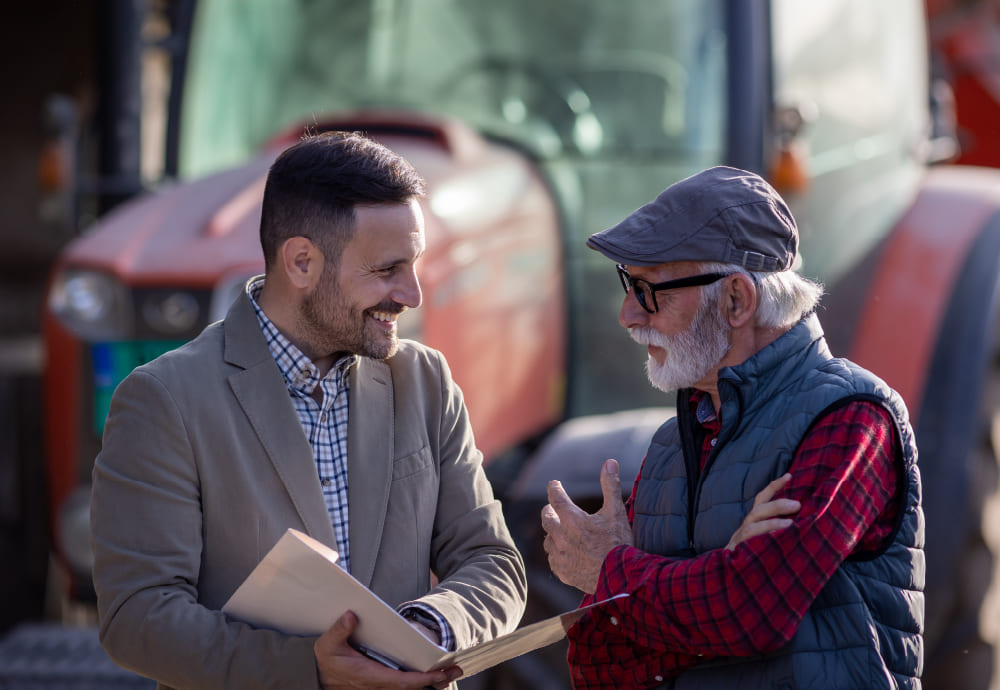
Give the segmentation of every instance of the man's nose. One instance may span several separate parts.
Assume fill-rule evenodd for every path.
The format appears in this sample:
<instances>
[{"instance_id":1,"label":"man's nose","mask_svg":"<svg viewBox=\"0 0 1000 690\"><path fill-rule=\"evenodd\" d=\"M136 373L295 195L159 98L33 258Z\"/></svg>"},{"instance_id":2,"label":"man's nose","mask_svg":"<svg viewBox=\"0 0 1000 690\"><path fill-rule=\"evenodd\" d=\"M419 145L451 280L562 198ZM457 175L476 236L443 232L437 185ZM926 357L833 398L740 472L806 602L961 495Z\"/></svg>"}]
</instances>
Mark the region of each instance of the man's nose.
<instances>
[{"instance_id":1,"label":"man's nose","mask_svg":"<svg viewBox=\"0 0 1000 690\"><path fill-rule=\"evenodd\" d=\"M631 291L626 294L621 307L618 320L621 326L627 329L648 325L650 314L639 303L633 291Z\"/></svg>"},{"instance_id":2,"label":"man's nose","mask_svg":"<svg viewBox=\"0 0 1000 690\"><path fill-rule=\"evenodd\" d=\"M417 275L415 270L411 268L402 277L399 283L393 291L392 296L393 300L410 308L415 308L419 307L422 301L422 292Z\"/></svg>"}]
</instances>

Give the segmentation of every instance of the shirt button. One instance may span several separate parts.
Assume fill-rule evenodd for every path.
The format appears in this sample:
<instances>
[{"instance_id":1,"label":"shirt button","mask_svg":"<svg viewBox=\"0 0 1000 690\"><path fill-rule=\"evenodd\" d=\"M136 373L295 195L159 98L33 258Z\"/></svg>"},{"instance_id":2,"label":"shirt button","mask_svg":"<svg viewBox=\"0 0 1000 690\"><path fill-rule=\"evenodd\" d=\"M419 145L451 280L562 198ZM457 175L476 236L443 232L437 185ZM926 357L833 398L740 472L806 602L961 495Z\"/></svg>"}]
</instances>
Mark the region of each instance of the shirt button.
<instances>
[{"instance_id":1,"label":"shirt button","mask_svg":"<svg viewBox=\"0 0 1000 690\"><path fill-rule=\"evenodd\" d=\"M612 616L610 619L611 624L615 626L619 625L618 624L618 621L616 617Z\"/></svg>"},{"instance_id":2,"label":"shirt button","mask_svg":"<svg viewBox=\"0 0 1000 690\"><path fill-rule=\"evenodd\" d=\"M717 439L718 438L713 438L710 440L710 444L713 448L716 445Z\"/></svg>"},{"instance_id":3,"label":"shirt button","mask_svg":"<svg viewBox=\"0 0 1000 690\"><path fill-rule=\"evenodd\" d=\"M660 675L656 675L653 679L657 682L661 682L663 681L663 677Z\"/></svg>"},{"instance_id":4,"label":"shirt button","mask_svg":"<svg viewBox=\"0 0 1000 690\"><path fill-rule=\"evenodd\" d=\"M325 412L321 413L321 414L319 418L320 420L320 422L325 422L327 418L327 413Z\"/></svg>"},{"instance_id":5,"label":"shirt button","mask_svg":"<svg viewBox=\"0 0 1000 690\"><path fill-rule=\"evenodd\" d=\"M332 483L330 479L322 479L322 482L321 482L324 487L328 487L332 485Z\"/></svg>"}]
</instances>

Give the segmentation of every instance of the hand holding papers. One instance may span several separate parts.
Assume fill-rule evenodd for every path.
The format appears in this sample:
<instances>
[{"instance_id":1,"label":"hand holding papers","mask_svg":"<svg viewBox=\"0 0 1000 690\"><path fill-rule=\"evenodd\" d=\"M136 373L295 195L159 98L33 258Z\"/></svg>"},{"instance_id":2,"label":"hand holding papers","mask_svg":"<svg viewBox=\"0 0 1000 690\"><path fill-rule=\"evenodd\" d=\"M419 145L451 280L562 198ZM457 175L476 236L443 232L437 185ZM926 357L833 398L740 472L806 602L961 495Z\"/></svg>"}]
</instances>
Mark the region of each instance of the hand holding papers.
<instances>
[{"instance_id":1,"label":"hand holding papers","mask_svg":"<svg viewBox=\"0 0 1000 690\"><path fill-rule=\"evenodd\" d=\"M367 655L391 666L408 670L427 671L459 665L467 677L507 660L558 641L586 609L579 609L526 626L506 635L465 650L450 653L427 639L392 608L336 564L337 553L304 533L289 529L235 592L223 608L224 613L253 625L299 635L321 635L347 610L355 612L359 622L351 639L352 645Z\"/></svg>"}]
</instances>

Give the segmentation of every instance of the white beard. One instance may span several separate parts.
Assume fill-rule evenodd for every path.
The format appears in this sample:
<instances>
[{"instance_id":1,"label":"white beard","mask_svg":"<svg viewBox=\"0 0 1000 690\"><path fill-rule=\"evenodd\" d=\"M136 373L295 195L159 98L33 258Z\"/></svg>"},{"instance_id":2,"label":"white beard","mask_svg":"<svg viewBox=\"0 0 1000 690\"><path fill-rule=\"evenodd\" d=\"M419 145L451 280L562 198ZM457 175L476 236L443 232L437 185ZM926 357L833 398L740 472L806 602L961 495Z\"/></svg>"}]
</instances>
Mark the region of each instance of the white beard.
<instances>
[{"instance_id":1,"label":"white beard","mask_svg":"<svg viewBox=\"0 0 1000 690\"><path fill-rule=\"evenodd\" d=\"M666 355L661 365L651 354L646 361L646 373L651 384L656 388L666 392L693 386L719 367L720 362L730 350L729 335L731 329L723 317L718 304L702 304L689 327L685 332L667 336L651 326L631 328L630 333L633 340L644 345L651 345L664 349Z\"/></svg>"}]
</instances>

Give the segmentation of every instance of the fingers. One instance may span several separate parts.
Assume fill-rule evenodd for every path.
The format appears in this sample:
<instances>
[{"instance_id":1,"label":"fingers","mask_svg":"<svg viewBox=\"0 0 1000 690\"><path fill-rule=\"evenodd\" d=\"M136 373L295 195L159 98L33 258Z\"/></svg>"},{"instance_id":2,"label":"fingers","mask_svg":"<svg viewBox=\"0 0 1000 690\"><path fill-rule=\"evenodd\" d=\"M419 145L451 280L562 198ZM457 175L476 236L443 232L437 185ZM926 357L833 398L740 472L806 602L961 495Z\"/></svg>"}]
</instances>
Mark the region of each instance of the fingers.
<instances>
[{"instance_id":1,"label":"fingers","mask_svg":"<svg viewBox=\"0 0 1000 690\"><path fill-rule=\"evenodd\" d=\"M574 503L558 480L551 480L547 486L547 495L550 503L542 508L542 528L549 532L560 527L562 519L568 516L586 516L585 512Z\"/></svg>"},{"instance_id":2,"label":"fingers","mask_svg":"<svg viewBox=\"0 0 1000 690\"><path fill-rule=\"evenodd\" d=\"M765 534L791 526L794 522L789 516L795 515L801 508L801 503L797 500L786 498L774 498L775 495L785 488L792 476L787 473L771 482L755 496L754 505L744 518L743 522L731 538L727 548L732 550L740 543L754 536Z\"/></svg>"},{"instance_id":3,"label":"fingers","mask_svg":"<svg viewBox=\"0 0 1000 690\"><path fill-rule=\"evenodd\" d=\"M756 495L754 502L755 506L771 501L776 494L786 486L791 477L790 473L786 473L768 484L763 490Z\"/></svg>"},{"instance_id":4,"label":"fingers","mask_svg":"<svg viewBox=\"0 0 1000 690\"><path fill-rule=\"evenodd\" d=\"M547 486L548 504L541 509L541 520L543 528L548 534L560 529L564 520L568 517L571 522L587 517L587 513L577 506L568 495L559 480L551 480ZM608 459L601 468L600 481L604 503L598 513L616 520L627 520L622 494L619 463L614 459Z\"/></svg>"},{"instance_id":5,"label":"fingers","mask_svg":"<svg viewBox=\"0 0 1000 690\"><path fill-rule=\"evenodd\" d=\"M772 519L743 524L732 537L726 548L733 550L739 544L755 536L766 534L777 530L786 528L792 525L793 521L788 518L775 518Z\"/></svg>"},{"instance_id":6,"label":"fingers","mask_svg":"<svg viewBox=\"0 0 1000 690\"><path fill-rule=\"evenodd\" d=\"M550 504L548 504L542 508L541 515L541 521L543 529L547 534L559 529L561 523L558 514Z\"/></svg>"},{"instance_id":7,"label":"fingers","mask_svg":"<svg viewBox=\"0 0 1000 690\"><path fill-rule=\"evenodd\" d=\"M317 639L314 647L320 684L323 688L346 687L393 687L422 688L430 686L442 688L463 674L458 665L426 673L397 670L365 656L348 644L347 640L357 626L358 620L355 614L349 611L343 614L332 626Z\"/></svg>"},{"instance_id":8,"label":"fingers","mask_svg":"<svg viewBox=\"0 0 1000 690\"><path fill-rule=\"evenodd\" d=\"M549 504L559 513L564 509L571 506L576 506L568 495L562 485L558 480L550 480L547 486L547 495L549 500Z\"/></svg>"},{"instance_id":9,"label":"fingers","mask_svg":"<svg viewBox=\"0 0 1000 690\"><path fill-rule=\"evenodd\" d=\"M452 682L460 678L464 674L459 666L452 666L441 670L447 676L445 681L432 685L439 690L443 690Z\"/></svg>"},{"instance_id":10,"label":"fingers","mask_svg":"<svg viewBox=\"0 0 1000 690\"><path fill-rule=\"evenodd\" d=\"M762 504L756 505L751 510L746 517L746 521L756 521L795 514L801 507L801 503L797 500L784 498L786 499L776 499Z\"/></svg>"},{"instance_id":11,"label":"fingers","mask_svg":"<svg viewBox=\"0 0 1000 690\"><path fill-rule=\"evenodd\" d=\"M763 520L748 526L747 531L748 536L753 536L757 534L764 534L788 527L793 524L793 520L789 518L772 518L774 519Z\"/></svg>"}]
</instances>

